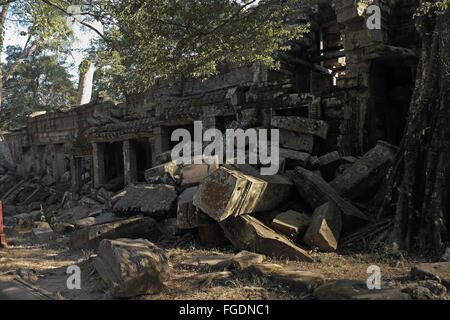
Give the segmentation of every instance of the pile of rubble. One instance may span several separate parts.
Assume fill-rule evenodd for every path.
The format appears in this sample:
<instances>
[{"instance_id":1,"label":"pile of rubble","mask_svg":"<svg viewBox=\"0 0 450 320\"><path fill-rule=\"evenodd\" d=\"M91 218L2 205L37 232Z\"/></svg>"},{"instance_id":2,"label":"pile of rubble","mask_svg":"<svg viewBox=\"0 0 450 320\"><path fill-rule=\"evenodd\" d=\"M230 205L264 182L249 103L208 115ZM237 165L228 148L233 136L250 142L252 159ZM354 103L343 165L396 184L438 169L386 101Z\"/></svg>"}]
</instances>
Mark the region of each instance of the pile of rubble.
<instances>
[{"instance_id":1,"label":"pile of rubble","mask_svg":"<svg viewBox=\"0 0 450 320\"><path fill-rule=\"evenodd\" d=\"M46 183L45 179L35 179L31 182L17 181L13 166L0 165L0 197L4 202L9 224L19 232L30 232L38 240L55 239L68 242L73 249L93 249L99 252L95 267L104 280L117 290L117 296L130 296L129 288L139 286L138 292L142 292L144 284L149 281L153 284L144 288L152 288L163 280L166 272L164 252L153 244L169 239L178 242L195 234L201 243L208 246L231 245L237 249L273 257L313 262L313 250L336 251L342 237L370 224L374 220L360 209L376 197L379 186L396 152L396 147L381 141L361 158L342 156L336 151L318 156L321 142L327 135L326 122L291 116L287 117L272 117L272 126L280 129L280 169L277 175L260 175L261 164L252 165L230 164L181 164L171 160L170 150L157 156L157 165L145 171L146 184L134 184L115 194L103 188L92 190L87 196L68 192L61 193L51 187L54 183ZM153 265L153 270L147 270L138 277L127 275L132 272L119 266L135 263L117 261L140 253L143 265ZM323 282L321 278L306 275L318 284ZM117 284L129 281L135 282L115 288ZM117 255L123 249L124 255ZM44 201L46 210L41 206Z\"/></svg>"},{"instance_id":2,"label":"pile of rubble","mask_svg":"<svg viewBox=\"0 0 450 320\"><path fill-rule=\"evenodd\" d=\"M70 243L74 249L87 248L96 249L102 239L127 238L143 238L158 242L163 234L182 236L195 230L202 244L212 246L231 244L238 249L258 252L269 256L314 261L308 250L333 251L337 249L341 237L371 222L371 218L360 210L376 196L378 187L395 155L396 147L381 141L361 158L342 156L336 151L318 156L321 142L326 138L328 128L326 122L293 116L273 116L271 126L280 129L280 168L277 175L260 175L261 164L251 165L206 163L185 165L171 160L171 151L158 155L156 165L145 172L146 184L129 185L123 190L115 194L103 188L95 190L84 196L54 188L55 182L45 177L28 181L17 178L13 165L5 165L5 160L0 167L0 197L3 201L6 214L26 225L24 221L45 219L53 231L65 233L73 231L70 236Z\"/></svg>"}]
</instances>

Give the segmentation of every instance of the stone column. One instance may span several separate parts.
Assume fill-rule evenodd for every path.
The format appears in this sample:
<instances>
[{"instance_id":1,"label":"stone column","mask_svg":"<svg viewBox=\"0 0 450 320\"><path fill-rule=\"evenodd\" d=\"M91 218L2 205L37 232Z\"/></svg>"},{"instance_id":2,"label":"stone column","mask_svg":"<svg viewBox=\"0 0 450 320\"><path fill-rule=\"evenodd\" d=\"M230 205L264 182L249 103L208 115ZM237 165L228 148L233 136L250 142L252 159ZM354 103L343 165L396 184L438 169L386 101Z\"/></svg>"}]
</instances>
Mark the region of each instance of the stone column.
<instances>
[{"instance_id":1,"label":"stone column","mask_svg":"<svg viewBox=\"0 0 450 320\"><path fill-rule=\"evenodd\" d=\"M105 183L105 161L104 156L105 158L104 149L104 144L102 143L94 143L92 145L93 155L93 159L94 181L94 188L98 188Z\"/></svg>"},{"instance_id":2,"label":"stone column","mask_svg":"<svg viewBox=\"0 0 450 320\"><path fill-rule=\"evenodd\" d=\"M82 159L81 157L77 157L71 156L70 161L72 185L74 192L78 192L81 187L82 180L81 182L82 173L81 171L82 169Z\"/></svg>"},{"instance_id":3,"label":"stone column","mask_svg":"<svg viewBox=\"0 0 450 320\"><path fill-rule=\"evenodd\" d=\"M124 170L124 181L125 185L133 184L133 183L137 182L137 159L135 141L131 140L124 140L123 143L123 148Z\"/></svg>"},{"instance_id":4,"label":"stone column","mask_svg":"<svg viewBox=\"0 0 450 320\"><path fill-rule=\"evenodd\" d=\"M152 147L154 151L154 156L156 156L168 150L169 150L169 146L170 136L168 135L167 128L162 126L158 126L160 127L155 127L153 131L155 135L154 144Z\"/></svg>"}]
</instances>

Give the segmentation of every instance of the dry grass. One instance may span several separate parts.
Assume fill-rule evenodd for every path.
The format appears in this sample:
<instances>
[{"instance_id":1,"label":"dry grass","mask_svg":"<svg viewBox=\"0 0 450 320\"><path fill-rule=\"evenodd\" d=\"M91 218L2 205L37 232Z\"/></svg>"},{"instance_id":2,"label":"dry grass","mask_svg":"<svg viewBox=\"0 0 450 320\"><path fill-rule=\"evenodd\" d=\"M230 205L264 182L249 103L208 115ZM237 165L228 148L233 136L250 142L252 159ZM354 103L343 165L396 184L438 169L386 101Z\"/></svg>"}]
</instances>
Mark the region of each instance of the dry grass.
<instances>
[{"instance_id":1,"label":"dry grass","mask_svg":"<svg viewBox=\"0 0 450 320\"><path fill-rule=\"evenodd\" d=\"M54 292L59 299L93 299L108 298L107 292L96 275L89 257L92 252L72 251L65 245L52 241L48 243L41 244L33 242L30 237L8 237L9 242L15 243L9 248L0 250L0 274L17 274L19 270L30 270L37 276L33 279L28 279L48 291ZM265 299L306 299L310 297L266 277L262 277L246 272L231 271L230 276L217 279L209 278L213 273L226 270L192 270L176 267L181 261L195 256L216 254L237 253L232 247L220 249L209 249L193 244L183 248L165 248L173 267L164 291L159 294L139 297L137 299L159 299L163 300L178 299L194 299L198 300L221 299L242 299L246 300ZM313 263L309 263L268 258L266 261L283 265L286 269L305 270L320 273L330 280L339 279L346 279L365 280L368 276L366 272L368 266L375 264L380 267L382 274L382 280L391 284L400 283L408 277L411 266L418 261L414 259L390 257L376 252L369 254L361 254L313 253L317 261ZM82 270L84 290L74 293L65 289L65 282L68 277L65 273L66 267L73 264L83 265Z\"/></svg>"}]
</instances>

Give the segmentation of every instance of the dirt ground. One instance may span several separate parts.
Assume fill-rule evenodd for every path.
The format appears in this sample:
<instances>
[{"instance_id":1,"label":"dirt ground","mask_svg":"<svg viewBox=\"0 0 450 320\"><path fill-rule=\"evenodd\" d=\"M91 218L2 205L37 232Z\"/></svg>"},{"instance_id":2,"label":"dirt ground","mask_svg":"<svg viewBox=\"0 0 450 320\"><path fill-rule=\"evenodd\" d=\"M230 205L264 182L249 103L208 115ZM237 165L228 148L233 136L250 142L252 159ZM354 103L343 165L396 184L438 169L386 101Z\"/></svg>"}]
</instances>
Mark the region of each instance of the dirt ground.
<instances>
[{"instance_id":1,"label":"dirt ground","mask_svg":"<svg viewBox=\"0 0 450 320\"><path fill-rule=\"evenodd\" d=\"M95 251L71 251L66 243L53 240L47 243L38 243L28 235L8 236L9 248L0 249L0 276L18 276L55 299L111 299L108 290L96 273L92 261ZM310 299L311 297L266 277L260 277L245 271L231 272L224 270L197 270L181 267L180 262L195 256L238 252L231 247L216 249L206 249L194 243L177 248L165 247L172 265L170 277L165 284L165 289L159 294L142 296L135 298L152 300L193 299L199 300L218 299L222 300L233 299L255 300L264 299L275 299L289 300ZM362 254L354 253L313 253L317 262L311 263L266 258L266 262L271 262L283 265L286 269L311 271L320 273L328 280L344 279L367 280L367 268L371 265L380 266L383 285L398 286L407 281L412 265L426 260L407 258L388 258L381 253ZM66 283L68 278L67 267L75 264L81 267L81 290L68 290Z\"/></svg>"}]
</instances>

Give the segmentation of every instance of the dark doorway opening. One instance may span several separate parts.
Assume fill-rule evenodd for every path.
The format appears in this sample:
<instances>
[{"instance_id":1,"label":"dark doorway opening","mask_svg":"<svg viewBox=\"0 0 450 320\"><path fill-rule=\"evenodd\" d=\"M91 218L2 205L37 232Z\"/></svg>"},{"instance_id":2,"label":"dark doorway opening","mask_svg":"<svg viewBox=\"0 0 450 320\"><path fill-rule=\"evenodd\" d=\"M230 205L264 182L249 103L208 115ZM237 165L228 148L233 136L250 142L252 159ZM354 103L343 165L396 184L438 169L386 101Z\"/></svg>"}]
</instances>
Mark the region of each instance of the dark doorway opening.
<instances>
[{"instance_id":1,"label":"dark doorway opening","mask_svg":"<svg viewBox=\"0 0 450 320\"><path fill-rule=\"evenodd\" d=\"M122 146L122 142L110 142L105 144L104 153L105 165L105 181L108 182L113 179L123 177L124 169L123 150Z\"/></svg>"},{"instance_id":2,"label":"dark doorway opening","mask_svg":"<svg viewBox=\"0 0 450 320\"><path fill-rule=\"evenodd\" d=\"M370 85L372 104L372 108L369 133L369 140L370 147L375 146L377 140L383 140L394 145L399 145L403 136L412 93L414 86L414 78L411 64L406 64L398 60L392 60L388 61L375 61L372 65L370 75Z\"/></svg>"},{"instance_id":3,"label":"dark doorway opening","mask_svg":"<svg viewBox=\"0 0 450 320\"><path fill-rule=\"evenodd\" d=\"M152 160L151 147L148 139L144 138L145 139L139 139L135 140L136 161L137 169L137 176L138 182L145 182L145 170L152 167Z\"/></svg>"}]
</instances>

